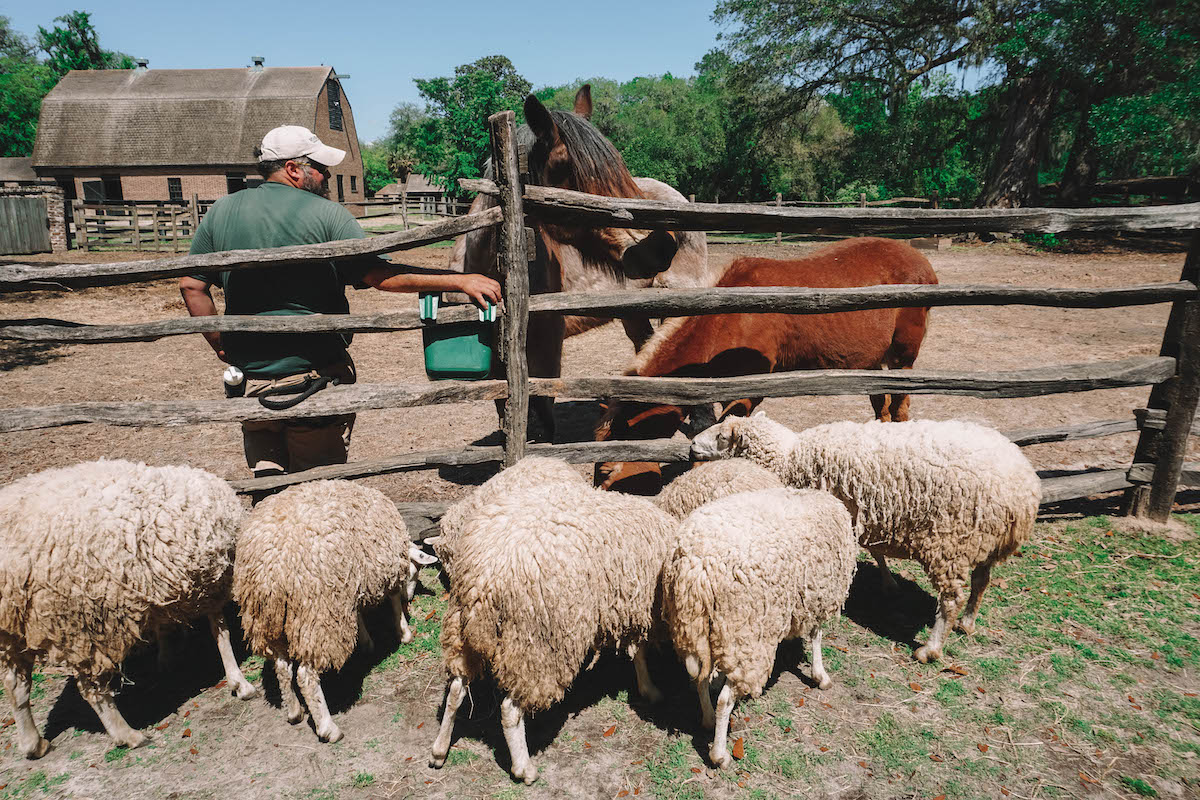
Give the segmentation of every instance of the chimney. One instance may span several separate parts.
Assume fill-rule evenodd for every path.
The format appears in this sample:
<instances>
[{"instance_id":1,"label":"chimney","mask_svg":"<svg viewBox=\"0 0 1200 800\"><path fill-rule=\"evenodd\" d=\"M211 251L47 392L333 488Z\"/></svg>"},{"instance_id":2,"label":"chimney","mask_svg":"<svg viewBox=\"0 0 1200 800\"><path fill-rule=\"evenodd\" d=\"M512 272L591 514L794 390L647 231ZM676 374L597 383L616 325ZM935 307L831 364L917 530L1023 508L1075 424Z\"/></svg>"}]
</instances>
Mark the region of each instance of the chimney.
<instances>
[{"instance_id":1,"label":"chimney","mask_svg":"<svg viewBox=\"0 0 1200 800\"><path fill-rule=\"evenodd\" d=\"M135 60L136 66L136 72L141 73L148 71L148 59L140 58Z\"/></svg>"},{"instance_id":2,"label":"chimney","mask_svg":"<svg viewBox=\"0 0 1200 800\"><path fill-rule=\"evenodd\" d=\"M261 56L252 56L251 61L252 59L253 64L251 71L259 72L263 70L264 60L265 62L265 57Z\"/></svg>"}]
</instances>

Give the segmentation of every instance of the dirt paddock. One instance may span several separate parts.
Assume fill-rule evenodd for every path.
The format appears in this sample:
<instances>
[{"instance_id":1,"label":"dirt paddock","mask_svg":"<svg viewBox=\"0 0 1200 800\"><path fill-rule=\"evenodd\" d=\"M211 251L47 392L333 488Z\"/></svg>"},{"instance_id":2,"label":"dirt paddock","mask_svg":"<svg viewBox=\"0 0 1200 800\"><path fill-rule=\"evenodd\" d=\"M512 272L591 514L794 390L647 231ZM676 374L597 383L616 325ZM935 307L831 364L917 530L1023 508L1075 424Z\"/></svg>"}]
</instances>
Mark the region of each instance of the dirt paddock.
<instances>
[{"instance_id":1,"label":"dirt paddock","mask_svg":"<svg viewBox=\"0 0 1200 800\"><path fill-rule=\"evenodd\" d=\"M1190 534L1171 542L1140 534L1114 535L1103 515L1115 513L1115 495L1063 508L1039 529L1042 538L998 572L975 639L953 638L945 664L913 663L910 645L932 618L933 603L919 569L905 563L903 603L881 612L872 565L863 563L846 614L826 641L834 690L811 690L803 648L784 646L769 692L735 712L747 755L726 775L707 769L694 696L671 656L651 663L669 700L652 708L632 697L629 663L609 656L588 672L560 707L537 717L531 727L531 751L544 776L531 788L510 782L494 690L480 685L464 705L448 767L436 772L424 766L444 691L437 644L443 589L430 572L416 606L417 642L398 647L384 613L371 620L378 647L324 682L346 740L322 746L307 725L287 726L270 673L252 658L246 668L270 699L240 703L223 688L216 652L203 630L189 637L176 670L159 674L150 656L131 659L119 703L132 724L155 735L154 744L134 751L113 749L71 683L52 669L38 677L33 711L55 748L38 763L18 758L7 699L0 705L0 797L258 798L654 796L1027 797L1110 795L1200 796L1200 680L1199 548ZM1023 307L934 308L918 370L1006 370L1157 354L1169 308L1159 305L1107 310L1067 310ZM131 344L36 346L0 341L0 408L84 401L131 401L221 397L221 366L198 335ZM0 435L0 484L39 469L103 457L190 464L229 478L246 477L238 425L137 428L85 425ZM1179 244L1092 247L1066 255L999 243L927 253L943 284L1105 287L1178 280L1185 251ZM1146 401L1146 387L1010 400L914 396L913 418L969 418L1006 430L1125 418ZM495 412L490 403L360 413L350 458L365 460L494 440ZM137 286L0 296L0 316L105 323L139 322L185 315L173 280ZM351 349L363 383L424 381L420 334L357 334ZM495 471L482 466L408 472L366 479L397 501L453 499ZM1135 435L1026 447L1038 470L1110 467L1129 463ZM564 375L620 374L633 353L619 326L610 325L567 341ZM766 412L794 429L843 418L869 420L872 410L865 396L767 399ZM584 400L558 403L559 441L589 439L599 404ZM413 296L352 291L351 311L361 313L416 306ZM709 254L725 263L740 255L788 257L797 245L713 244ZM397 255L404 263L443 267L449 250L431 246ZM127 260L132 254L71 253L71 260ZM1083 594L1090 580L1098 597L1068 601L1048 591ZM1114 596L1138 600L1117 610ZM939 672L954 663L966 674Z\"/></svg>"}]
</instances>

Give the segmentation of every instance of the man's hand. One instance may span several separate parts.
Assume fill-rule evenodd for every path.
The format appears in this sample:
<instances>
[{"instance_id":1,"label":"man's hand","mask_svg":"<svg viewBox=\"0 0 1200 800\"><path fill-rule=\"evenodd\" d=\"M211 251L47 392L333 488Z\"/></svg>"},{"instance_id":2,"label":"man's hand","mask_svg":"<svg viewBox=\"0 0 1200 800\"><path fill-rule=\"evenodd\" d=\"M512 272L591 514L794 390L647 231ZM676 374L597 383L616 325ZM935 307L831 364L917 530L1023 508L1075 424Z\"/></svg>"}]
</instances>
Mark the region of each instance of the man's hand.
<instances>
[{"instance_id":1,"label":"man's hand","mask_svg":"<svg viewBox=\"0 0 1200 800\"><path fill-rule=\"evenodd\" d=\"M461 274L456 290L468 295L475 304L482 309L486 309L489 302L499 304L501 299L501 286L497 281L484 275L472 273Z\"/></svg>"}]
</instances>

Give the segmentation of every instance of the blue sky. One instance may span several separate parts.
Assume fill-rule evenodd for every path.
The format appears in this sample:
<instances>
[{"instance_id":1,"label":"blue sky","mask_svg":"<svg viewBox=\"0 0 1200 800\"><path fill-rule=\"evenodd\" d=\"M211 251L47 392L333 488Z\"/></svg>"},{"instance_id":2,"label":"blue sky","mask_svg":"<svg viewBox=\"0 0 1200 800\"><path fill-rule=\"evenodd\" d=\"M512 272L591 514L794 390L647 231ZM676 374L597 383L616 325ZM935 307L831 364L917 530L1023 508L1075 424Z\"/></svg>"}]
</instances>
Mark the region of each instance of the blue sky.
<instances>
[{"instance_id":1,"label":"blue sky","mask_svg":"<svg viewBox=\"0 0 1200 800\"><path fill-rule=\"evenodd\" d=\"M39 25L51 28L54 18L74 10L89 11L103 47L150 60L150 68L232 68L248 66L252 55L264 55L267 66L331 65L351 78L344 83L360 138L371 140L385 133L389 112L399 101L421 102L412 79L453 74L454 67L490 54L504 54L536 88L599 76L624 81L636 76L669 73L680 77L694 74L694 64L716 44L717 28L710 20L713 3L706 0L602 0L596 3L573 0L524 0L516 4L470 0L337 3L306 0L243 2L224 0L155 3L118 0L40 0L36 2L0 2L0 14L11 18L13 28L33 38Z\"/></svg>"}]
</instances>

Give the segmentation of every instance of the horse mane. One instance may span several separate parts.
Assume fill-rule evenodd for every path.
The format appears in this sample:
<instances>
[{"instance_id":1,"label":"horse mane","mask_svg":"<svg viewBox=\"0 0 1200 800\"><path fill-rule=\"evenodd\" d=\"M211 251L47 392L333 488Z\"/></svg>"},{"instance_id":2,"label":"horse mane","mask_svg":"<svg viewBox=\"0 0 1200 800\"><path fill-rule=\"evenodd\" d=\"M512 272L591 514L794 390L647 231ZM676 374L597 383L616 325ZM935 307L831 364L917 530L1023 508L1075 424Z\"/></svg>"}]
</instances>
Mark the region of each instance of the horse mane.
<instances>
[{"instance_id":1,"label":"horse mane","mask_svg":"<svg viewBox=\"0 0 1200 800\"><path fill-rule=\"evenodd\" d=\"M593 125L582 117L572 112L553 110L549 112L570 155L569 162L574 183L578 190L594 194L614 197L641 198L643 194L634 181L621 155L606 137ZM532 145L532 131L529 131ZM531 173L535 169L531 163Z\"/></svg>"}]
</instances>

